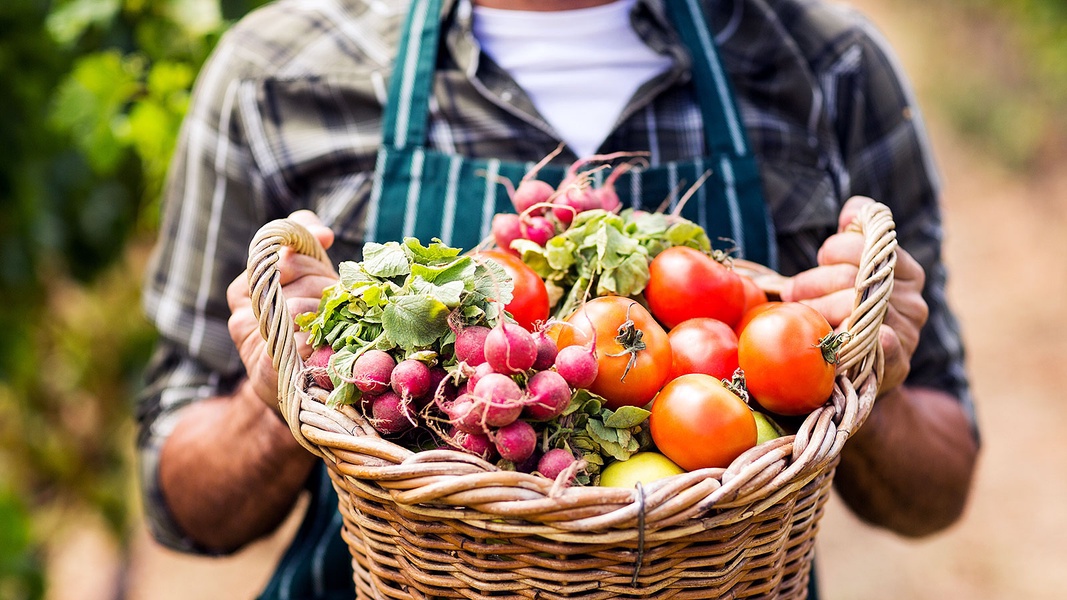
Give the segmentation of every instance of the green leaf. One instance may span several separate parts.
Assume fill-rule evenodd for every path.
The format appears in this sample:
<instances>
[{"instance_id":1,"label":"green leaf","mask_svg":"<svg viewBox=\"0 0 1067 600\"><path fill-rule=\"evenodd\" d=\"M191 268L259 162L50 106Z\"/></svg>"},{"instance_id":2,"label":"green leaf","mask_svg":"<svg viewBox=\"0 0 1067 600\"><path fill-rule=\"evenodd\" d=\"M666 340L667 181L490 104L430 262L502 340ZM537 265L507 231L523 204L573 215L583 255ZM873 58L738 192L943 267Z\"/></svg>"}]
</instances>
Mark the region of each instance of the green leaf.
<instances>
[{"instance_id":1,"label":"green leaf","mask_svg":"<svg viewBox=\"0 0 1067 600\"><path fill-rule=\"evenodd\" d=\"M430 265L438 264L444 262L451 262L451 260L459 255L460 249L448 246L436 239L428 246L423 246L417 238L409 237L404 239L404 244L412 256L412 262L417 264Z\"/></svg>"},{"instance_id":2,"label":"green leaf","mask_svg":"<svg viewBox=\"0 0 1067 600\"><path fill-rule=\"evenodd\" d=\"M449 332L447 317L449 310L443 303L432 297L421 295L406 295L395 298L385 307L382 322L387 336L398 346L410 351L431 345L440 337Z\"/></svg>"},{"instance_id":3,"label":"green leaf","mask_svg":"<svg viewBox=\"0 0 1067 600\"><path fill-rule=\"evenodd\" d=\"M509 275L500 264L492 260L485 260L477 266L477 274L473 281L473 291L485 298L493 299L503 305L510 303L513 298L514 283Z\"/></svg>"},{"instance_id":4,"label":"green leaf","mask_svg":"<svg viewBox=\"0 0 1067 600\"><path fill-rule=\"evenodd\" d=\"M604 415L604 426L619 429L627 429L639 425L649 418L651 413L646 409L634 406L624 406L613 412L606 409Z\"/></svg>"},{"instance_id":5,"label":"green leaf","mask_svg":"<svg viewBox=\"0 0 1067 600\"><path fill-rule=\"evenodd\" d=\"M370 282L378 282L374 278L370 277L363 268L361 263L353 261L343 261L338 264L338 272L341 284L347 288L355 288L363 284Z\"/></svg>"},{"instance_id":6,"label":"green leaf","mask_svg":"<svg viewBox=\"0 0 1067 600\"><path fill-rule=\"evenodd\" d=\"M451 262L429 265L416 263L411 266L411 275L439 285L455 281L461 282L465 285L472 282L477 272L477 267L474 261L469 257L462 257Z\"/></svg>"},{"instance_id":7,"label":"green leaf","mask_svg":"<svg viewBox=\"0 0 1067 600\"><path fill-rule=\"evenodd\" d=\"M616 430L605 426L600 420L594 419L590 419L586 425L587 432L599 443L603 444L618 443L618 434Z\"/></svg>"},{"instance_id":8,"label":"green leaf","mask_svg":"<svg viewBox=\"0 0 1067 600\"><path fill-rule=\"evenodd\" d=\"M403 246L396 242L388 242L384 244L370 242L364 245L363 253L364 259L362 264L366 273L372 276L385 279L407 275L411 272L411 263Z\"/></svg>"},{"instance_id":9,"label":"green leaf","mask_svg":"<svg viewBox=\"0 0 1067 600\"><path fill-rule=\"evenodd\" d=\"M416 278L411 283L411 292L436 299L450 309L460 306L465 289L463 281L453 281L440 285L434 284L420 278Z\"/></svg>"}]
</instances>

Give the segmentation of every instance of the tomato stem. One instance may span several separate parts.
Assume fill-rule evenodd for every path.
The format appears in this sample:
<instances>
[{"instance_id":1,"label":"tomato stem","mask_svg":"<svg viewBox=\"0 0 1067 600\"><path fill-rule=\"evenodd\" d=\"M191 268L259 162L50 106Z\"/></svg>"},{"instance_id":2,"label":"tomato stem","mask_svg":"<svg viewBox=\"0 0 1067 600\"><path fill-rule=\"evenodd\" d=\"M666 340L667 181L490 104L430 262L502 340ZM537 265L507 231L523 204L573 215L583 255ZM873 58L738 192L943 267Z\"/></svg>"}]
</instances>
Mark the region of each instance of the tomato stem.
<instances>
[{"instance_id":1,"label":"tomato stem","mask_svg":"<svg viewBox=\"0 0 1067 600\"><path fill-rule=\"evenodd\" d=\"M627 320L622 323L617 329L618 333L614 340L624 348L620 353L606 355L613 357L619 357L629 354L629 358L625 370L620 378L620 382L624 382L627 375L636 363L637 357L637 353L648 348L643 339L643 331L637 328L635 323L629 316L634 303L631 303L627 308Z\"/></svg>"},{"instance_id":2,"label":"tomato stem","mask_svg":"<svg viewBox=\"0 0 1067 600\"><path fill-rule=\"evenodd\" d=\"M740 368L737 368L732 375L731 379L723 379L721 380L725 387L739 397L748 405L750 398L747 388L744 371Z\"/></svg>"},{"instance_id":3,"label":"tomato stem","mask_svg":"<svg viewBox=\"0 0 1067 600\"><path fill-rule=\"evenodd\" d=\"M824 359L828 364L838 364L838 358L837 354L841 347L851 339L851 334L846 331L836 334L831 332L821 339L816 346L820 348Z\"/></svg>"}]
</instances>

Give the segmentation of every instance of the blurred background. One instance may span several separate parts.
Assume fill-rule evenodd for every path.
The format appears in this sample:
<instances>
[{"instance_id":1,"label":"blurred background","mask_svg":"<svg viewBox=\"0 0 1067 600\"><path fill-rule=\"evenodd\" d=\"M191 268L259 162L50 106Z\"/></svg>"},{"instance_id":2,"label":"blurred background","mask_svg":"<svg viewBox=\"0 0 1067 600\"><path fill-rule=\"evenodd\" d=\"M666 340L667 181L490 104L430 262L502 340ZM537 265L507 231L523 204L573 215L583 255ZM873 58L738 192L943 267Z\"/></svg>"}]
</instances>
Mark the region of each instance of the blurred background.
<instances>
[{"instance_id":1,"label":"blurred background","mask_svg":"<svg viewBox=\"0 0 1067 600\"><path fill-rule=\"evenodd\" d=\"M222 30L263 0L1 0L0 13L0 145L6 157L0 164L0 526L0 600L252 599L295 528L292 521L275 536L224 560L180 556L156 547L143 532L133 470L133 398L153 337L138 308L140 274L157 228L159 191L194 76ZM949 293L963 325L983 435L983 451L972 500L962 522L930 540L907 540L864 526L832 500L818 539L820 580L827 599L1047 599L1067 597L1067 547L1060 538L1067 530L1067 453L1064 449L1067 325L1060 306L1067 284L1067 169L1061 168L1067 158L1067 5L1061 0L852 0L852 4L869 15L893 44L916 88L944 177Z\"/></svg>"}]
</instances>

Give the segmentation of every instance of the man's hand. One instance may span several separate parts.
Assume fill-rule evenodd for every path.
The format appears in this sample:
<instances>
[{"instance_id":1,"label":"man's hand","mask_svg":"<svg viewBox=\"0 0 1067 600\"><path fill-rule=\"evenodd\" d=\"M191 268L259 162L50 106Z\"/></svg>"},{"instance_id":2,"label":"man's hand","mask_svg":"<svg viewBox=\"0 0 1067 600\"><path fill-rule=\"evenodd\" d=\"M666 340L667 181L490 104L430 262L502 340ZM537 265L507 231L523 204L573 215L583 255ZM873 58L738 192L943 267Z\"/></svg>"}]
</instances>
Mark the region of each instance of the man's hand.
<instances>
[{"instance_id":1,"label":"man's hand","mask_svg":"<svg viewBox=\"0 0 1067 600\"><path fill-rule=\"evenodd\" d=\"M277 409L277 372L273 365L253 311L249 290L248 274L246 270L229 285L227 292L227 300L232 314L228 322L229 331L247 371L249 380L257 396L270 407ZM284 248L281 253L277 265L280 281L290 315L314 311L318 309L323 289L337 281L338 276L333 267L313 258ZM324 226L314 212L303 210L290 215L290 219L306 227L325 248L329 248L334 238L333 231ZM311 352L306 333L297 331L296 336L297 347L303 358L307 358Z\"/></svg>"},{"instance_id":2,"label":"man's hand","mask_svg":"<svg viewBox=\"0 0 1067 600\"><path fill-rule=\"evenodd\" d=\"M838 233L825 240L817 256L818 266L798 274L787 281L781 295L784 301L801 301L819 310L836 330L853 311L855 282L865 241L862 233L847 231L847 227L859 213L862 207L874 201L868 197L853 197L847 201L840 215ZM884 321L880 331L880 342L885 354L885 372L879 388L881 393L897 388L903 383L910 370L910 361L918 343L920 331L928 316L928 306L921 295L926 275L921 265L905 251L898 248L893 289Z\"/></svg>"}]
</instances>

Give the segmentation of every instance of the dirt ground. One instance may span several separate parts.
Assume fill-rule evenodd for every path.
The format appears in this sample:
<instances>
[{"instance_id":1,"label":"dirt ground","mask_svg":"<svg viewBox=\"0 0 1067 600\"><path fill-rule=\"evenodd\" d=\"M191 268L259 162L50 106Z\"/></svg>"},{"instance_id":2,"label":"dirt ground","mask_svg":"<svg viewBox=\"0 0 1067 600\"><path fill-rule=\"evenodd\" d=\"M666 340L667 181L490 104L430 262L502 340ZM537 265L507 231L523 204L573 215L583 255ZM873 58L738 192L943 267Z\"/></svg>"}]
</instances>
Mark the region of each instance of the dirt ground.
<instances>
[{"instance_id":1,"label":"dirt ground","mask_svg":"<svg viewBox=\"0 0 1067 600\"><path fill-rule=\"evenodd\" d=\"M1067 323L1056 297L1064 298L1067 270L1061 260L1067 253L1067 174L1051 173L1022 180L975 151L928 113L927 118L945 183L946 259L950 272L949 294L963 326L983 436L983 450L973 496L963 520L944 534L917 542L900 538L858 523L836 500L831 501L818 538L819 574L825 598L832 600L937 599L1001 600L1006 598L1051 599L1067 596L1067 546L1061 542L1067 523L1062 499L1067 498L1067 454L1063 449L1067 407L1061 401L1067 378L1062 356L1067 355ZM127 600L228 600L254 597L293 528L292 522L279 535L230 558L212 560L179 556L156 547L141 531L133 537L131 563L125 567ZM113 545L91 528L73 532L62 553L53 558L51 600L114 600L114 583L124 568ZM931 84L920 49L930 47L916 39L916 15L892 14L887 0L858 0L854 3L871 15L899 51L905 67L921 89Z\"/></svg>"}]
</instances>

